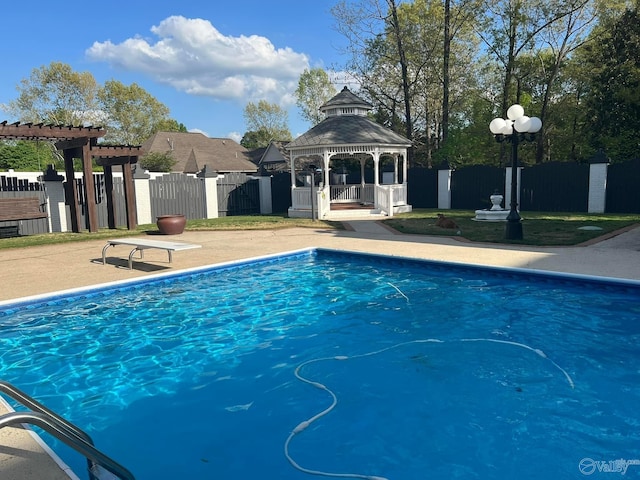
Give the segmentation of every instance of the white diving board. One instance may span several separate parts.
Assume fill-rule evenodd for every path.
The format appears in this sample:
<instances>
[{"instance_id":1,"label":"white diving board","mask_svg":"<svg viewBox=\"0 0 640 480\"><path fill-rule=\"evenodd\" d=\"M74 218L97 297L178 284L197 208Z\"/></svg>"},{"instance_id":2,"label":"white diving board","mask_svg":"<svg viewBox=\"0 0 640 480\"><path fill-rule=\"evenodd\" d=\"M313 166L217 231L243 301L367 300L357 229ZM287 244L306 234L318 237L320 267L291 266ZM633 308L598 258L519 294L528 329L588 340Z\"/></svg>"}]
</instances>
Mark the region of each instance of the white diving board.
<instances>
[{"instance_id":1,"label":"white diving board","mask_svg":"<svg viewBox=\"0 0 640 480\"><path fill-rule=\"evenodd\" d=\"M180 242L163 241L159 240L135 238L122 238L118 239L108 240L102 251L102 262L104 266L106 263L106 252L109 247L113 246L122 245L133 246L128 258L128 265L129 269L132 269L133 263L133 257L136 252L140 252L140 258L143 258L143 251L147 249L159 249L167 251L170 264L172 261L172 253L176 251L186 250L190 249L201 248L201 245L191 244Z\"/></svg>"}]
</instances>

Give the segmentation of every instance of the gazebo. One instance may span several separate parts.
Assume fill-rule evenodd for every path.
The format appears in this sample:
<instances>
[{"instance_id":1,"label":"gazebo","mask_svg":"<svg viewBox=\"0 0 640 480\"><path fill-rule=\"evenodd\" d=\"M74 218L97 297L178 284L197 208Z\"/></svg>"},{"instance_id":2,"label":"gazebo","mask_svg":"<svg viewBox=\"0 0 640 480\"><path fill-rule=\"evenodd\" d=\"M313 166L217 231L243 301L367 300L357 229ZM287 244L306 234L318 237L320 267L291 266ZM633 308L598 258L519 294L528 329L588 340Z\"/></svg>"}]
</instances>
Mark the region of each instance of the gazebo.
<instances>
[{"instance_id":1,"label":"gazebo","mask_svg":"<svg viewBox=\"0 0 640 480\"><path fill-rule=\"evenodd\" d=\"M290 153L292 204L288 212L289 217L305 218L336 219L358 216L392 216L397 213L412 211L407 202L407 151L412 145L408 139L369 119L366 114L374 107L345 88L319 108L325 115L325 119L286 146ZM354 159L360 162L360 184L346 184L346 175L330 175L333 159ZM389 159L393 166L393 170L382 176L381 165L382 159ZM365 166L373 164L373 183L365 183ZM332 178L341 178L341 182L330 183ZM315 185L316 177L320 181Z\"/></svg>"}]
</instances>

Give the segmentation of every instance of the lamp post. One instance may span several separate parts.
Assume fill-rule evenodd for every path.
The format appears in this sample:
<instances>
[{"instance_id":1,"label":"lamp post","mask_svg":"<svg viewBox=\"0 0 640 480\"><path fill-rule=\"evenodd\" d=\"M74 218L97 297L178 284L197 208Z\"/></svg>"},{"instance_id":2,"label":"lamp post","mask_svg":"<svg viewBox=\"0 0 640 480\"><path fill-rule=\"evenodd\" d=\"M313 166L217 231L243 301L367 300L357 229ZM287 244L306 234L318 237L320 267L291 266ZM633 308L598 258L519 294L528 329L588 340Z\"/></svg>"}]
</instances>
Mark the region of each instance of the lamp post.
<instances>
[{"instance_id":1,"label":"lamp post","mask_svg":"<svg viewBox=\"0 0 640 480\"><path fill-rule=\"evenodd\" d=\"M524 110L521 105L515 104L510 107L507 111L507 119L496 118L491 121L489 127L491 132L499 143L506 141L511 143L512 147L512 167L510 212L507 217L507 221L505 233L505 238L509 240L521 240L523 237L521 218L518 211L518 196L517 173L518 164L517 153L519 143L523 141L534 141L536 132L539 132L542 126L542 121L537 117L529 117L524 114Z\"/></svg>"}]
</instances>

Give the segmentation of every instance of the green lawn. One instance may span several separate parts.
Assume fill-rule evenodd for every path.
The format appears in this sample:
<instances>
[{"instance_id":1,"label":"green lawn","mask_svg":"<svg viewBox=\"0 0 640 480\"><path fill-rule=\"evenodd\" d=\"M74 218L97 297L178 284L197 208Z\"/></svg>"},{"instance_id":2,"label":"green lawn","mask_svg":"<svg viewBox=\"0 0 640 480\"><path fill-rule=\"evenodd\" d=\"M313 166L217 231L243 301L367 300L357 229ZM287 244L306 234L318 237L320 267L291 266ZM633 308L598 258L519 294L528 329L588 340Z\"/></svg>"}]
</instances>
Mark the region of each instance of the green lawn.
<instances>
[{"instance_id":1,"label":"green lawn","mask_svg":"<svg viewBox=\"0 0 640 480\"><path fill-rule=\"evenodd\" d=\"M475 215L473 211L423 209L417 209L410 213L398 215L382 222L399 232L407 234L458 236L473 242L483 242L534 245L575 245L640 222L640 214L588 214L523 212L523 241L508 241L504 239L505 223L479 222L472 220ZM301 227L336 229L344 229L342 222L312 221L308 219L295 219L280 215L258 215L254 216L235 216L204 220L188 220L186 231L245 230L270 229ZM83 241L137 235L158 231L155 224L139 226L136 230L119 229L115 230L103 229L95 233L55 233L0 239L0 249ZM460 227L460 234L456 235L456 231L435 227L436 213L442 213L456 222ZM595 226L603 229L596 231L578 229L585 226Z\"/></svg>"},{"instance_id":2,"label":"green lawn","mask_svg":"<svg viewBox=\"0 0 640 480\"><path fill-rule=\"evenodd\" d=\"M313 221L309 219L300 219L288 218L283 215L257 215L255 216L237 216L223 217L215 219L191 220L187 222L186 230L191 231L224 230L241 230L272 229L298 227L337 229L343 229L343 225L339 222ZM0 239L0 249L25 247L41 245L56 244L119 237L124 237L144 234L148 232L158 232L156 224L139 225L135 230L128 230L124 228L119 228L115 230L107 229L102 229L94 233L85 232L77 233L52 233Z\"/></svg>"},{"instance_id":3,"label":"green lawn","mask_svg":"<svg viewBox=\"0 0 640 480\"><path fill-rule=\"evenodd\" d=\"M388 226L402 233L410 234L458 236L476 242L502 243L546 246L576 245L640 222L640 214L594 214L542 212L522 212L523 240L505 241L505 224L501 222L481 222L473 220L476 212L461 210L417 209L410 213L397 215L383 223ZM460 234L456 235L456 231L435 226L438 212L455 221L460 228ZM598 227L603 230L581 230L580 227Z\"/></svg>"}]
</instances>

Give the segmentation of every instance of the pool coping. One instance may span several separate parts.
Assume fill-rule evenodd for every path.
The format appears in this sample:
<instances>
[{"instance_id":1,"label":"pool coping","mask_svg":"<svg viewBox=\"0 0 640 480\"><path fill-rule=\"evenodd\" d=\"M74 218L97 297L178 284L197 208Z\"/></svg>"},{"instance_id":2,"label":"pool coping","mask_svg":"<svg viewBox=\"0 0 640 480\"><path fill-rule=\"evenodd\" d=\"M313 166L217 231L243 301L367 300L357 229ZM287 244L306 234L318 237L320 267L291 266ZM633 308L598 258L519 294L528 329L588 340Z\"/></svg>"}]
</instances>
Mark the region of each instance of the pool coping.
<instances>
[{"instance_id":1,"label":"pool coping","mask_svg":"<svg viewBox=\"0 0 640 480\"><path fill-rule=\"evenodd\" d=\"M498 273L511 273L524 276L581 281L592 283L611 283L622 286L640 286L640 280L553 271L548 270L490 265L482 265L440 260L432 260L407 256L365 252L323 247L307 247L274 254L270 254L188 268L148 275L141 277L101 283L29 296L0 301L0 307L14 306L18 307L43 301L96 291L108 288L121 288L130 285L144 284L169 278L176 278L213 270L240 266L257 262L275 260L282 258L325 251L356 256L386 258L428 265L457 268L478 271L486 270Z\"/></svg>"},{"instance_id":2,"label":"pool coping","mask_svg":"<svg viewBox=\"0 0 640 480\"><path fill-rule=\"evenodd\" d=\"M18 441L31 442L35 443L36 448L32 455L47 455L61 471L61 473L65 475L71 480L81 480L76 474L46 443L37 432L36 432L28 425L23 424L22 429L26 435ZM0 396L0 414L15 412L15 410L6 400L3 396ZM15 427L4 427L7 428L17 428ZM40 448L41 452L36 451Z\"/></svg>"}]
</instances>

